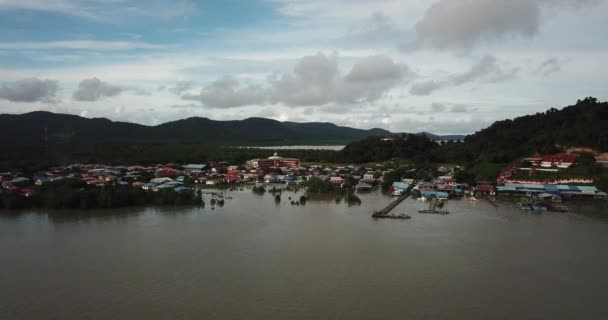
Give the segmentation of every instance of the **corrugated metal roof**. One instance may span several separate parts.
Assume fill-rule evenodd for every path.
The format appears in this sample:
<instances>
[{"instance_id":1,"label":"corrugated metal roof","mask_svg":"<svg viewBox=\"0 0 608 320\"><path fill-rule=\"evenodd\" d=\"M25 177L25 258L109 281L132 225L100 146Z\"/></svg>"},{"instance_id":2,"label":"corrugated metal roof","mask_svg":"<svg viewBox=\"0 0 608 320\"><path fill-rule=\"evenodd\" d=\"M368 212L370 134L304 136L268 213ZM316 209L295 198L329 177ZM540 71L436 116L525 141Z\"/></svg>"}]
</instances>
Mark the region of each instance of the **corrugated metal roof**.
<instances>
[{"instance_id":1,"label":"corrugated metal roof","mask_svg":"<svg viewBox=\"0 0 608 320\"><path fill-rule=\"evenodd\" d=\"M557 186L553 185L545 185L545 190L549 192L559 192L559 190Z\"/></svg>"}]
</instances>

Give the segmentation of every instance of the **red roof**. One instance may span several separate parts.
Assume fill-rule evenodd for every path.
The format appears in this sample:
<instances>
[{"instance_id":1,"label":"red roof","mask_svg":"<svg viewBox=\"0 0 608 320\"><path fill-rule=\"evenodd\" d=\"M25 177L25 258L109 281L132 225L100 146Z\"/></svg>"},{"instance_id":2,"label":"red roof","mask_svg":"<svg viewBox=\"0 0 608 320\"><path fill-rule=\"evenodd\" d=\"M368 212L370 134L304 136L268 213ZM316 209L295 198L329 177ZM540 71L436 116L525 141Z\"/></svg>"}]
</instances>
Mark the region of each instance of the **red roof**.
<instances>
[{"instance_id":1,"label":"red roof","mask_svg":"<svg viewBox=\"0 0 608 320\"><path fill-rule=\"evenodd\" d=\"M494 192L494 188L490 185L485 185L485 184L483 185L478 185L477 187L477 191L484 192Z\"/></svg>"},{"instance_id":2,"label":"red roof","mask_svg":"<svg viewBox=\"0 0 608 320\"><path fill-rule=\"evenodd\" d=\"M103 184L108 182L109 181L98 179L94 179L96 180L90 180L86 182L88 185L95 184Z\"/></svg>"},{"instance_id":3,"label":"red roof","mask_svg":"<svg viewBox=\"0 0 608 320\"><path fill-rule=\"evenodd\" d=\"M578 157L577 155L563 154L557 154L553 155L546 155L542 157L542 161L544 162L557 163L575 163Z\"/></svg>"},{"instance_id":4,"label":"red roof","mask_svg":"<svg viewBox=\"0 0 608 320\"><path fill-rule=\"evenodd\" d=\"M231 182L236 181L240 179L240 176L238 175L226 175L225 178L226 181Z\"/></svg>"}]
</instances>

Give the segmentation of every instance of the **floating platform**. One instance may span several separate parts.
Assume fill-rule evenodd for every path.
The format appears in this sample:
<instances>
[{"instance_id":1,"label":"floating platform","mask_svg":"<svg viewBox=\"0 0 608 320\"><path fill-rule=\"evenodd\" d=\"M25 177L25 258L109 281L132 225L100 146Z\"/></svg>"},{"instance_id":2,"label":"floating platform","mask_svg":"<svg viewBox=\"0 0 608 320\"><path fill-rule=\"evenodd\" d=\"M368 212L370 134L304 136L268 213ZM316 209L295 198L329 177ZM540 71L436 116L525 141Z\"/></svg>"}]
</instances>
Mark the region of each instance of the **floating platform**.
<instances>
[{"instance_id":1,"label":"floating platform","mask_svg":"<svg viewBox=\"0 0 608 320\"><path fill-rule=\"evenodd\" d=\"M425 214L438 214L445 215L449 214L449 211L445 210L440 210L424 209L420 209L419 208L418 213Z\"/></svg>"},{"instance_id":2,"label":"floating platform","mask_svg":"<svg viewBox=\"0 0 608 320\"><path fill-rule=\"evenodd\" d=\"M385 214L375 213L371 216L374 218L379 218L394 219L398 219L407 220L412 218L409 215L401 213L402 214Z\"/></svg>"}]
</instances>

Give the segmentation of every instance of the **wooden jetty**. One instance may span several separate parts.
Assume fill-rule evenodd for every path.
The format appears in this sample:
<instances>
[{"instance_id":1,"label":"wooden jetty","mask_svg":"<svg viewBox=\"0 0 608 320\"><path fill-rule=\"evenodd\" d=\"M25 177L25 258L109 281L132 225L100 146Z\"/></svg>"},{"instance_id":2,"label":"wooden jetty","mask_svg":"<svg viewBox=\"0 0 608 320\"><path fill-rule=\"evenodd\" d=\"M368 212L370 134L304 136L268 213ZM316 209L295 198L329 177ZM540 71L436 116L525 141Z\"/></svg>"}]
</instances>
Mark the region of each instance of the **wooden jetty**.
<instances>
[{"instance_id":1,"label":"wooden jetty","mask_svg":"<svg viewBox=\"0 0 608 320\"><path fill-rule=\"evenodd\" d=\"M381 218L402 219L407 219L410 217L406 215L398 215L390 214L391 209L392 210L409 196L409 192L405 192L404 194L400 195L397 199L393 201L387 206L383 209L379 211L374 211L372 215L373 218Z\"/></svg>"}]
</instances>

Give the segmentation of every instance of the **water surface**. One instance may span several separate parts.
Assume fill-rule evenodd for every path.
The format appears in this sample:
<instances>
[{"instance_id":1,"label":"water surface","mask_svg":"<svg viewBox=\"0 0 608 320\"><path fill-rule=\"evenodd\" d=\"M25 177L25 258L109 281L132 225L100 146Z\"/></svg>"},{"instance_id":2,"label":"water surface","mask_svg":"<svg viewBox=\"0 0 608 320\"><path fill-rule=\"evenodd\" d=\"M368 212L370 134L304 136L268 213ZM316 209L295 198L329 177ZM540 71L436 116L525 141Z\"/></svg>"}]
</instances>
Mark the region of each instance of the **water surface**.
<instances>
[{"instance_id":1,"label":"water surface","mask_svg":"<svg viewBox=\"0 0 608 320\"><path fill-rule=\"evenodd\" d=\"M0 221L0 319L603 319L608 318L604 300L608 295L608 229L601 206L586 204L577 205L571 213L532 214L519 212L511 205L493 206L484 202L452 201L447 205L452 214L446 216L420 215L414 212L426 204L408 199L396 209L413 215L410 221L371 220L370 213L388 203L390 199L377 193L362 195L363 205L353 207L329 201L312 201L304 206L290 206L285 193L281 204L276 205L272 195L259 196L246 191L236 192L223 208L134 209L111 211L2 214Z\"/></svg>"}]
</instances>

